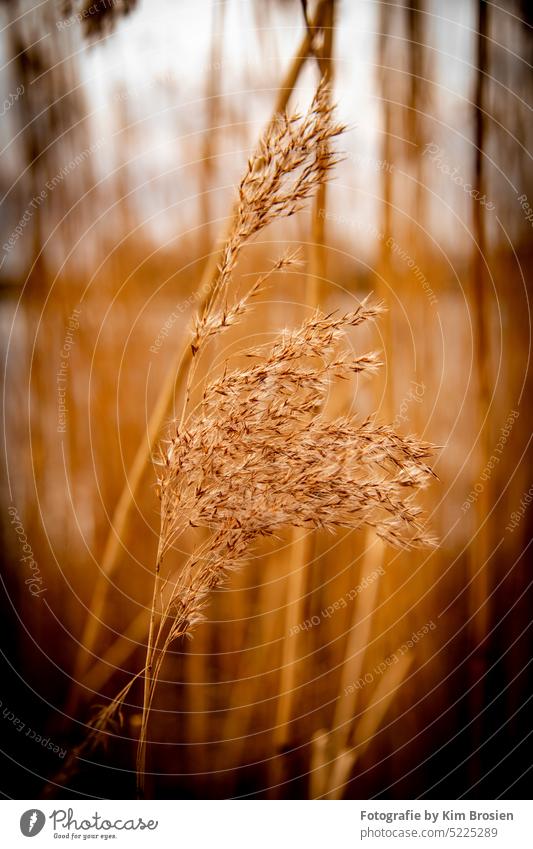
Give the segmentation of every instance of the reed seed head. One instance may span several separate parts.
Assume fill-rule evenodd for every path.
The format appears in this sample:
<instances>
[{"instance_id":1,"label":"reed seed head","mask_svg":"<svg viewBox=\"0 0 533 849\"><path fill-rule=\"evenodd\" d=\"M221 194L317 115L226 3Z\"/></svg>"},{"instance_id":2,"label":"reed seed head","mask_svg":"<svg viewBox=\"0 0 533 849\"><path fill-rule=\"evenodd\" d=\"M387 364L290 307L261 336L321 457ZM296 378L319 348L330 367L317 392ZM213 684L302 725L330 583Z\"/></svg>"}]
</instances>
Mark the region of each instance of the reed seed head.
<instances>
[{"instance_id":1,"label":"reed seed head","mask_svg":"<svg viewBox=\"0 0 533 849\"><path fill-rule=\"evenodd\" d=\"M187 526L208 528L212 533L207 545L191 559L176 585L174 637L186 633L199 616L209 592L224 581L229 571L241 567L260 536L273 536L287 526L322 529L373 527L381 538L395 546L409 548L433 544L413 496L430 480L430 446L413 437L399 436L391 426L380 424L373 418L358 420L355 416L328 420L321 411L331 380L361 373L373 373L381 365L376 352L355 356L347 349L346 330L378 317L384 305L366 300L356 310L340 316L317 313L298 328L281 334L270 348L255 348L246 352L252 362L248 368L231 370L208 383L199 408L161 449L159 484L162 518L162 552L166 551Z\"/></svg>"}]
</instances>

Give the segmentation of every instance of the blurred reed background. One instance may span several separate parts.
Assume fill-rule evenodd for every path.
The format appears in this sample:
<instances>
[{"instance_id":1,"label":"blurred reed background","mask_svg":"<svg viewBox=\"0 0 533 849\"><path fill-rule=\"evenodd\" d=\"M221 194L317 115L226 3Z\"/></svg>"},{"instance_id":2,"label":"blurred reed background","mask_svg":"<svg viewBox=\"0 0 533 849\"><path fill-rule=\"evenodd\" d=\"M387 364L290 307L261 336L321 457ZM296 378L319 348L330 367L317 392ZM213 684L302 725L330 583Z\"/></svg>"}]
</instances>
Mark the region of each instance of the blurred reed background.
<instances>
[{"instance_id":1,"label":"blurred reed background","mask_svg":"<svg viewBox=\"0 0 533 849\"><path fill-rule=\"evenodd\" d=\"M314 308L351 310L370 291L385 299L390 312L374 329L354 332L354 348L382 347L386 364L380 378L334 389L327 403L335 414L376 412L379 418L440 445L434 467L439 477L423 498L439 547L429 552L397 552L363 532L287 534L254 552L247 567L212 597L206 622L167 659L150 730L151 792L160 797L521 797L529 783L531 574L527 566L532 526L530 328L531 246L531 11L527 3L322 1L274 0L25 2L1 3L1 316L4 369L2 523L3 544L2 793L23 799L40 795L126 797L135 793L134 756L140 701L133 694L117 735L81 762L63 786L50 785L86 733L86 722L143 665L158 526L158 505L148 447L164 430L182 390L175 365L199 302L196 292L215 261L241 173L260 133L277 106L307 106L322 74L331 76L340 119L350 128L337 145L345 154L331 182L305 211L264 231L244 253L235 286L268 269L285 247L303 246L305 266L276 277L245 323L215 342L201 361L200 376L222 368L228 356L303 320Z\"/></svg>"}]
</instances>

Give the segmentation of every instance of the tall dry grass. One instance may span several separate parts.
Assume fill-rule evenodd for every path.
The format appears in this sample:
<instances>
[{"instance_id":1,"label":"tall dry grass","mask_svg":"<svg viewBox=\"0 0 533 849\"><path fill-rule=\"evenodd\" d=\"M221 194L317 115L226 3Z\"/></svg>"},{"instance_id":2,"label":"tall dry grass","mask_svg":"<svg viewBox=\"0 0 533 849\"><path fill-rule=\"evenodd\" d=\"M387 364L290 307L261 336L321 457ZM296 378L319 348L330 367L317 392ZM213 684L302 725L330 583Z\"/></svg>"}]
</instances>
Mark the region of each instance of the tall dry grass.
<instances>
[{"instance_id":1,"label":"tall dry grass","mask_svg":"<svg viewBox=\"0 0 533 849\"><path fill-rule=\"evenodd\" d=\"M297 329L284 331L271 346L242 351L250 366L230 369L207 381L200 402L190 410L190 398L199 358L210 340L243 318L269 274L259 277L244 295L230 297L233 275L242 250L252 237L273 222L294 214L328 178L338 158L330 143L344 129L336 122L326 83L320 85L306 116L277 114L265 131L240 183L236 210L215 280L192 329L190 361L182 410L156 460L161 517L145 665L95 719L89 744L95 743L118 720L132 685L143 679L143 704L137 755L137 793L144 796L149 719L161 670L171 645L188 635L201 620L211 592L225 582L231 572L243 568L255 545L262 537L275 537L286 526L332 531L370 526L380 538L398 547L413 547L433 544L413 497L432 477L427 464L432 449L415 438L398 436L393 428L368 418L343 417L329 420L321 410L332 382L375 373L381 364L375 352L354 355L347 344L346 330L376 319L383 311L383 304L366 300L349 313L324 315L317 311ZM190 528L201 528L204 535L174 578L162 572L166 556ZM276 261L272 270L282 271L298 261L292 253Z\"/></svg>"}]
</instances>

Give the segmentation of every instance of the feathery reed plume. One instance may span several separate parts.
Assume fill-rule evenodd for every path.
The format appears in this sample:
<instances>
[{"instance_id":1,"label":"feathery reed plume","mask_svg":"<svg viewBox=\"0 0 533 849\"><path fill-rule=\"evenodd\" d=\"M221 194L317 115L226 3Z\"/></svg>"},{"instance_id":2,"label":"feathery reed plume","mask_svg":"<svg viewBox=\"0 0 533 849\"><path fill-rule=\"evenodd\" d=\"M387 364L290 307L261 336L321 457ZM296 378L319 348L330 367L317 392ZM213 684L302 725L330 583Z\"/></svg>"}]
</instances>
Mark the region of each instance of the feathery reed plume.
<instances>
[{"instance_id":1,"label":"feathery reed plume","mask_svg":"<svg viewBox=\"0 0 533 849\"><path fill-rule=\"evenodd\" d=\"M318 186L324 183L337 159L328 142L344 129L335 122L326 85L321 83L306 117L278 115L267 129L239 187L239 200L215 280L194 328L191 362L181 416L156 458L161 521L145 667L94 720L91 745L117 717L135 679L144 676L144 698L137 756L137 791L143 796L148 723L159 674L169 647L201 621L210 592L224 583L230 572L242 567L259 537L276 535L284 526L336 529L372 526L380 537L395 545L410 547L431 544L413 497L432 474L426 463L431 448L412 437L399 437L391 427L377 424L373 419L344 418L328 421L320 411L332 380L375 371L381 365L375 352L353 357L346 343L346 331L382 314L384 305L364 300L357 309L343 315L316 313L299 328L282 333L273 345L243 352L252 362L249 367L230 371L208 382L196 410L187 411L197 358L206 341L243 317L250 300L274 270L283 270L297 261L295 254L280 258L270 273L259 278L244 296L228 305L228 289L240 252L250 238L274 220L294 214ZM208 528L208 537L191 555L172 584L160 578L164 556L188 527Z\"/></svg>"},{"instance_id":2,"label":"feathery reed plume","mask_svg":"<svg viewBox=\"0 0 533 849\"><path fill-rule=\"evenodd\" d=\"M330 140L343 132L344 127L335 121L327 83L321 81L309 110L303 118L297 114L276 114L268 126L255 152L248 161L248 167L238 189L238 202L230 233L225 244L217 274L203 310L196 323L194 339L192 343L193 353L197 351L203 339L205 327L220 299L225 296L241 251L248 240L275 220L291 216L301 209L305 200L325 181L338 159L329 144Z\"/></svg>"},{"instance_id":3,"label":"feathery reed plume","mask_svg":"<svg viewBox=\"0 0 533 849\"><path fill-rule=\"evenodd\" d=\"M291 216L300 210L319 185L325 182L338 159L328 143L344 131L344 126L334 120L334 112L326 80L322 80L306 115L282 113L273 116L248 164L238 190L238 199L230 230L222 251L221 260L202 309L194 324L194 333L191 345L193 361L188 373L182 417L184 419L200 350L209 337L233 323L237 315L241 313L246 302L261 285L262 281L241 301L228 308L227 299L229 285L241 252L250 239L275 220ZM283 258L272 271L281 270L293 261L289 258Z\"/></svg>"},{"instance_id":4,"label":"feathery reed plume","mask_svg":"<svg viewBox=\"0 0 533 849\"><path fill-rule=\"evenodd\" d=\"M210 592L224 583L230 572L243 566L254 543L262 536L273 536L284 527L357 528L364 524L373 527L378 535L393 545L407 547L432 544L412 497L432 474L426 463L432 449L413 437L399 437L392 428L368 418L360 422L351 417L329 421L315 412L322 407L331 378L376 371L380 363L374 352L354 357L339 349L346 329L379 316L384 307L364 301L357 309L342 316L316 314L298 329L282 334L270 349L254 348L244 353L255 362L248 368L229 371L208 383L199 406L160 449L158 483L161 506L159 561L188 526L209 528L211 535L184 566L159 617L157 636L155 630L155 608L147 667L147 692L140 741L138 769L144 771L146 728L157 679L166 651L175 640L188 634L201 619Z\"/></svg>"},{"instance_id":5,"label":"feathery reed plume","mask_svg":"<svg viewBox=\"0 0 533 849\"><path fill-rule=\"evenodd\" d=\"M345 327L357 326L381 313L382 306L364 301L356 310L339 317L316 314L296 330L283 334L266 353L258 347L247 352L248 357L259 360L249 368L228 372L208 384L199 407L185 427L177 427L175 434L161 451L159 484L161 503L161 551L163 555L188 525L209 527L225 549L229 532L233 547L236 536L272 535L285 526L326 528L372 526L378 535L394 545L411 546L429 543L419 518L421 510L412 502L412 491L424 485L431 473L426 463L431 448L412 437L399 437L391 427L377 424L371 417L359 423L350 417L329 421L315 413L325 399L331 377L345 378L354 373L374 372L380 364L375 352L354 357L338 349Z\"/></svg>"},{"instance_id":6,"label":"feathery reed plume","mask_svg":"<svg viewBox=\"0 0 533 849\"><path fill-rule=\"evenodd\" d=\"M329 145L331 139L343 132L344 127L335 121L327 84L322 80L306 114L302 117L296 114L276 113L267 127L254 154L250 158L239 187L237 201L229 232L225 240L217 270L207 288L200 313L194 324L180 424L185 421L192 386L200 353L209 339L237 322L247 311L250 299L257 293L272 273L285 270L298 262L297 253L289 253L277 261L271 271L259 278L245 295L228 305L229 285L242 249L250 239L273 221L296 213L319 185L325 181L337 160ZM160 590L160 573L162 557L167 547L162 534L157 558L149 628L141 741L146 732L145 723L148 713L157 612L156 608ZM132 681L106 709L104 725L119 710L131 687ZM87 741L89 748L98 740L103 712L92 724L92 730ZM301 56L294 67L300 68Z\"/></svg>"},{"instance_id":7,"label":"feathery reed plume","mask_svg":"<svg viewBox=\"0 0 533 849\"><path fill-rule=\"evenodd\" d=\"M276 114L267 127L254 154L250 158L238 191L238 201L217 273L194 328L194 335L191 343L192 361L188 372L180 424L184 424L200 351L207 340L233 323L244 312L248 300L261 287L261 280L240 300L231 307L227 305L229 285L241 251L250 239L273 221L296 214L318 186L324 183L337 160L329 144L331 139L343 132L344 127L336 122L327 83L324 79L319 85L308 112L303 118L298 115ZM169 542L165 529L168 514L163 507L161 519L161 534L156 565L148 641L143 708L138 756L138 791L143 793L147 722L153 693L152 675L155 650L160 633L155 637L156 606L160 585L161 562ZM274 269L282 270L296 261L294 256L287 256L278 261ZM237 543L234 539L230 544L222 547L228 557Z\"/></svg>"}]
</instances>

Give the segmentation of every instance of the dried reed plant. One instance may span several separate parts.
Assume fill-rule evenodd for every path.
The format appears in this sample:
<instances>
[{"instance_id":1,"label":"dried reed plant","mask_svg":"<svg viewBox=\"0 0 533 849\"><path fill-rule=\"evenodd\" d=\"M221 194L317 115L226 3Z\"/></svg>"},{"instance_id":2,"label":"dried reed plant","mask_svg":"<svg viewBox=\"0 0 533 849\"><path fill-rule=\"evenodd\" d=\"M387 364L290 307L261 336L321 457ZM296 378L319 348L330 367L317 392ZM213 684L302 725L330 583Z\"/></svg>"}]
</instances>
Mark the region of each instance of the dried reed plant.
<instances>
[{"instance_id":1,"label":"dried reed plant","mask_svg":"<svg viewBox=\"0 0 533 849\"><path fill-rule=\"evenodd\" d=\"M238 201L230 232L224 246L217 273L195 324L191 346L193 361L189 370L182 417L186 414L198 353L209 338L237 321L244 312L251 298L261 287L264 281L259 279L245 296L228 308L227 300L230 283L241 252L251 238L274 221L294 215L319 186L323 185L338 160L329 143L331 139L343 133L344 127L335 121L327 84L322 80L307 114L302 118L297 114L278 113L274 115L248 164L238 190ZM280 270L292 263L291 259L282 258L272 270Z\"/></svg>"},{"instance_id":2,"label":"dried reed plant","mask_svg":"<svg viewBox=\"0 0 533 849\"><path fill-rule=\"evenodd\" d=\"M321 84L305 117L277 115L266 130L240 184L237 209L212 288L195 323L191 343L192 354L182 412L156 457L161 522L145 665L95 719L89 745L95 742L121 715L122 706L135 680L144 679L143 707L137 755L138 795L144 795L148 723L161 668L170 647L202 620L210 592L223 584L232 571L243 567L259 537L274 536L288 526L325 529L371 527L390 544L407 547L431 544L414 497L432 474L427 464L431 447L412 437L402 437L370 417L361 422L351 416L328 421L322 409L331 381L376 371L381 363L375 353L352 356L345 332L381 315L384 305L365 300L354 311L341 315L316 313L298 328L282 333L272 345L243 352L252 363L246 368L236 368L208 381L198 406L188 409L198 356L210 339L241 319L268 276L298 262L294 254L285 255L241 297L228 304L229 287L240 253L248 240L273 221L294 214L326 179L337 160L329 142L344 129L335 121L327 87ZM161 578L162 561L186 529L201 527L208 532L172 581Z\"/></svg>"},{"instance_id":3,"label":"dried reed plant","mask_svg":"<svg viewBox=\"0 0 533 849\"><path fill-rule=\"evenodd\" d=\"M73 682L67 702L66 713L73 713L83 691L77 681L85 676L87 689L98 689L109 679L111 670L124 663L146 630L146 611L142 610L132 622L124 635L125 639L118 639L100 655L95 654L96 641L103 614L110 578L120 561L124 536L133 513L133 507L153 448L157 443L162 427L172 405L175 393L185 381L193 358L191 345L187 342L170 363L161 385L143 437L138 447L113 513L111 525L103 551L92 597L80 640L80 647L75 659L72 677ZM275 116L285 112L296 83L308 59L317 53L316 43L322 32L329 0L318 0L313 18L307 21L308 25L280 84L273 112ZM225 235L219 247L211 253L203 272L197 293L203 310L218 274L224 246L227 240ZM92 658L98 659L86 673ZM233 210L230 225L233 220Z\"/></svg>"},{"instance_id":4,"label":"dried reed plant","mask_svg":"<svg viewBox=\"0 0 533 849\"><path fill-rule=\"evenodd\" d=\"M188 527L208 528L208 537L187 561L171 589L164 607L157 612L156 605L165 584L156 579L145 679L145 698L138 759L139 776L144 772L147 723L156 684L166 652L174 641L188 634L201 620L210 592L224 583L231 571L243 567L254 543L262 536L274 536L287 526L323 529L373 527L378 536L396 546L409 547L431 544L413 496L432 476L427 463L431 448L412 437L399 437L393 429L368 418L362 421L347 417L331 421L315 411L322 408L331 379L375 371L380 365L375 353L353 356L341 349L346 328L355 327L381 314L382 306L364 301L355 311L339 316L316 314L297 329L283 334L268 351L256 347L244 353L254 361L250 368L228 371L208 383L199 406L160 449L158 486L161 503L161 528L157 573L165 555Z\"/></svg>"}]
</instances>

